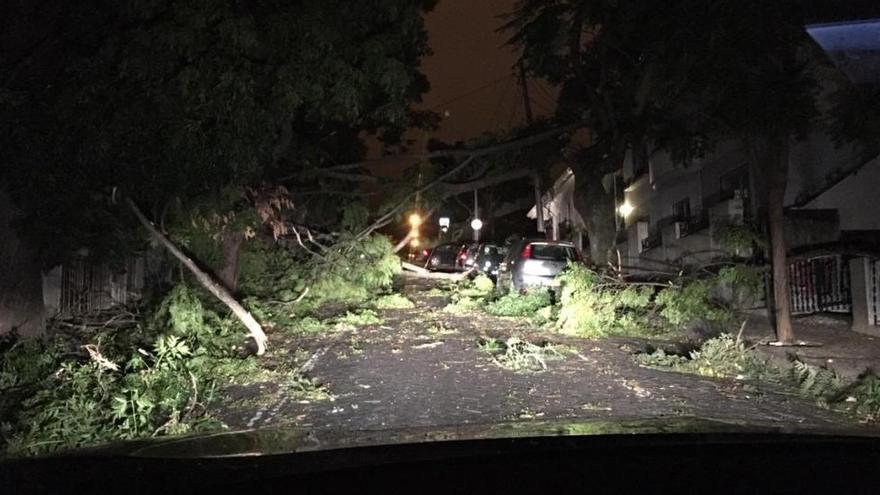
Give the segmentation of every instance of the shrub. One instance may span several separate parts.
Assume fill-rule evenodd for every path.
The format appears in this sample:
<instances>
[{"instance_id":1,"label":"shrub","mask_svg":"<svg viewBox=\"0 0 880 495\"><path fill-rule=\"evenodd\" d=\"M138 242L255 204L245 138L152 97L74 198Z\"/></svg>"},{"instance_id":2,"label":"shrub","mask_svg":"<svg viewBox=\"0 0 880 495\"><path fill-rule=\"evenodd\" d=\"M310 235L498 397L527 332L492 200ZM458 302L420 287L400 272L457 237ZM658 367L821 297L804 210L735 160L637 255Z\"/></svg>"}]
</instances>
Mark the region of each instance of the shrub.
<instances>
[{"instance_id":1,"label":"shrub","mask_svg":"<svg viewBox=\"0 0 880 495\"><path fill-rule=\"evenodd\" d=\"M875 421L880 419L880 377L871 372L864 374L848 385L833 369L812 365L793 358L790 366L786 369L775 366L753 349L728 333L707 341L698 349L685 356L666 353L662 350L634 355L637 363L646 366L667 368L676 371L716 377L757 380L785 384L794 387L802 395L816 400L819 405L849 412L864 420Z\"/></svg>"},{"instance_id":2,"label":"shrub","mask_svg":"<svg viewBox=\"0 0 880 495\"><path fill-rule=\"evenodd\" d=\"M599 284L600 276L581 264L571 264L568 269L558 276L562 286L557 327L565 333L592 338L616 334L646 334L655 333L646 316L651 302L652 288L615 283Z\"/></svg>"},{"instance_id":3,"label":"shrub","mask_svg":"<svg viewBox=\"0 0 880 495\"><path fill-rule=\"evenodd\" d=\"M558 318L559 308L556 304L538 309L530 318L532 323L537 326L541 326L555 324Z\"/></svg>"},{"instance_id":4,"label":"shrub","mask_svg":"<svg viewBox=\"0 0 880 495\"><path fill-rule=\"evenodd\" d=\"M739 256L751 252L752 246L757 246L761 248L767 247L767 241L765 237L756 226L745 224L728 223L717 228L713 235L714 239L718 242L722 249Z\"/></svg>"},{"instance_id":5,"label":"shrub","mask_svg":"<svg viewBox=\"0 0 880 495\"><path fill-rule=\"evenodd\" d=\"M873 421L880 419L880 377L872 373L869 373L860 377L856 382L841 390L834 398L842 403L853 413L862 418Z\"/></svg>"},{"instance_id":6,"label":"shrub","mask_svg":"<svg viewBox=\"0 0 880 495\"><path fill-rule=\"evenodd\" d=\"M767 379L777 376L777 370L772 367L769 362L752 349L748 347L739 339L727 334L708 340L697 350L692 351L688 357L665 353L662 349L649 354L645 353L636 355L635 358L638 363L647 366L669 367L676 371L693 373L705 376L716 377L724 377L744 379Z\"/></svg>"},{"instance_id":7,"label":"shrub","mask_svg":"<svg viewBox=\"0 0 880 495\"><path fill-rule=\"evenodd\" d=\"M551 302L551 297L549 291L545 289L533 289L524 294L513 292L507 294L496 300L489 303L485 306L485 310L490 314L497 316L531 316L542 308L550 306Z\"/></svg>"},{"instance_id":8,"label":"shrub","mask_svg":"<svg viewBox=\"0 0 880 495\"><path fill-rule=\"evenodd\" d=\"M488 277L481 274L473 279L473 285L474 289L482 293L487 295L491 293L494 289L494 282Z\"/></svg>"},{"instance_id":9,"label":"shrub","mask_svg":"<svg viewBox=\"0 0 880 495\"><path fill-rule=\"evenodd\" d=\"M700 375L718 377L734 377L754 379L763 379L774 372L768 362L739 339L729 334L722 334L721 336L708 340L697 350L691 352L688 366Z\"/></svg>"},{"instance_id":10,"label":"shrub","mask_svg":"<svg viewBox=\"0 0 880 495\"><path fill-rule=\"evenodd\" d=\"M714 280L701 279L686 282L680 287L671 287L661 290L658 294L655 301L660 308L660 315L666 319L671 325L678 326L701 320L706 321L726 322L730 320L733 316L729 310L713 299L711 292L714 286Z\"/></svg>"},{"instance_id":11,"label":"shrub","mask_svg":"<svg viewBox=\"0 0 880 495\"><path fill-rule=\"evenodd\" d=\"M390 242L386 237L377 235L363 240L343 239L327 251L325 259L309 264L309 291L308 299L313 305L329 301L352 302L364 302L378 292L389 288L392 284L394 276L401 271L399 258L394 253Z\"/></svg>"},{"instance_id":12,"label":"shrub","mask_svg":"<svg viewBox=\"0 0 880 495\"><path fill-rule=\"evenodd\" d=\"M181 283L169 292L146 322L133 332L104 331L92 336L90 345L72 347L81 352L84 347L89 353L84 357L69 353L41 366L43 371L19 375L33 381L33 391L21 403L19 409L5 429L8 436L7 452L14 454L38 454L114 440L179 434L194 430L216 429L223 426L211 416L208 408L215 399L213 391L217 385L240 374L254 371L247 363L252 361L233 357L235 344L244 334L230 321L205 308L193 289ZM46 347L30 343L3 354L2 363L17 363L29 359L41 363L38 353Z\"/></svg>"},{"instance_id":13,"label":"shrub","mask_svg":"<svg viewBox=\"0 0 880 495\"><path fill-rule=\"evenodd\" d=\"M455 284L452 289L452 296L453 300L463 297L467 297L480 299L490 296L494 288L492 281L487 277L480 275L471 280L467 279L462 280Z\"/></svg>"},{"instance_id":14,"label":"shrub","mask_svg":"<svg viewBox=\"0 0 880 495\"><path fill-rule=\"evenodd\" d=\"M842 382L841 378L834 371L829 369L808 364L797 359L793 359L791 368L789 370L789 377L797 386L801 394L817 398L821 401L826 403L834 400L834 397L840 393Z\"/></svg>"},{"instance_id":15,"label":"shrub","mask_svg":"<svg viewBox=\"0 0 880 495\"><path fill-rule=\"evenodd\" d=\"M718 273L717 282L721 289L727 293L730 304L735 311L741 311L754 304L761 299L764 292L764 272L758 267L739 264L722 268Z\"/></svg>"},{"instance_id":16,"label":"shrub","mask_svg":"<svg viewBox=\"0 0 880 495\"><path fill-rule=\"evenodd\" d=\"M295 258L290 251L278 245L272 244L258 240L251 240L243 244L238 263L238 290L243 294L260 298L288 302L295 300L305 289L308 285L308 263Z\"/></svg>"}]
</instances>

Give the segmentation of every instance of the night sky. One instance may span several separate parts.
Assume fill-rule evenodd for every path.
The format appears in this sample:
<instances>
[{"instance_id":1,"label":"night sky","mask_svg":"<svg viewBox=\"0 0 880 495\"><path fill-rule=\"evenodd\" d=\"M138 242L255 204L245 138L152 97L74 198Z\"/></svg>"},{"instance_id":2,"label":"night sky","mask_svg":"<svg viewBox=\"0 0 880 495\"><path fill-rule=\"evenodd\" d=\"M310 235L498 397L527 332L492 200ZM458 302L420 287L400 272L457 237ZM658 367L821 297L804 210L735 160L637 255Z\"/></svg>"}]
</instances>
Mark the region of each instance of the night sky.
<instances>
[{"instance_id":1,"label":"night sky","mask_svg":"<svg viewBox=\"0 0 880 495\"><path fill-rule=\"evenodd\" d=\"M430 109L443 116L439 129L427 135L422 131L410 133L405 137L414 141L413 151L421 151L426 138L452 142L478 137L486 132L500 133L525 122L522 93L513 67L517 59L516 48L504 45L510 34L495 31L505 22L497 16L512 11L515 0L439 0L434 10L426 16L426 26L433 55L423 59L421 68L430 81L431 87L419 109ZM528 83L534 116L550 115L555 99L552 89L545 83L529 79ZM396 174L404 164L390 162L373 168L378 175ZM378 155L378 149L374 148L371 154Z\"/></svg>"},{"instance_id":2,"label":"night sky","mask_svg":"<svg viewBox=\"0 0 880 495\"><path fill-rule=\"evenodd\" d=\"M424 107L441 113L444 117L440 130L433 134L434 138L450 141L465 139L479 135L485 131L498 131L523 122L524 116L518 82L512 71L517 55L510 46L504 46L508 34L495 31L503 22L497 16L511 10L515 0L440 0L435 9L425 17L429 36L429 42L434 54L423 60L422 69L431 82L431 90L425 97Z\"/></svg>"}]
</instances>

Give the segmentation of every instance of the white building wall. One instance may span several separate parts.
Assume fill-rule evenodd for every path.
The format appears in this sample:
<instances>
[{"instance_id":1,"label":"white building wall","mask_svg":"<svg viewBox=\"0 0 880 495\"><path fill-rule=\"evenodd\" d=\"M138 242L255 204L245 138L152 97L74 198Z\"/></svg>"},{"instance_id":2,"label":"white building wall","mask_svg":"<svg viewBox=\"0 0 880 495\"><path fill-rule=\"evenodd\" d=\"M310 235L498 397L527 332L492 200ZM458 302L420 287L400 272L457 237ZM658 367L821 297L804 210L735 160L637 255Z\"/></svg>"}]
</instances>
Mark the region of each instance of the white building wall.
<instances>
[{"instance_id":1,"label":"white building wall","mask_svg":"<svg viewBox=\"0 0 880 495\"><path fill-rule=\"evenodd\" d=\"M804 208L817 209L837 209L840 215L840 230L880 230L880 174L880 159L874 159L855 173L847 177L815 199L806 204Z\"/></svg>"}]
</instances>

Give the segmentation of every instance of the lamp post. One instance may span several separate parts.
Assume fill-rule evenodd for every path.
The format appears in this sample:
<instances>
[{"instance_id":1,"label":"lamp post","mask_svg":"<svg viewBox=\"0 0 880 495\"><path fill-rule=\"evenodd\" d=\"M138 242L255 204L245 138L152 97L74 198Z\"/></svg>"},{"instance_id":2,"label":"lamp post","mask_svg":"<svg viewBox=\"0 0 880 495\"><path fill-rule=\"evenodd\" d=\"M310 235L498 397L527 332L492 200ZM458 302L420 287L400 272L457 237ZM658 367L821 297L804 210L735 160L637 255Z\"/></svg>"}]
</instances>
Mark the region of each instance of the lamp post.
<instances>
[{"instance_id":1,"label":"lamp post","mask_svg":"<svg viewBox=\"0 0 880 495\"><path fill-rule=\"evenodd\" d=\"M471 223L471 227L473 231L473 237L474 241L480 241L480 231L484 223L480 220L479 215L478 194L478 190L474 189L474 210L473 219Z\"/></svg>"}]
</instances>

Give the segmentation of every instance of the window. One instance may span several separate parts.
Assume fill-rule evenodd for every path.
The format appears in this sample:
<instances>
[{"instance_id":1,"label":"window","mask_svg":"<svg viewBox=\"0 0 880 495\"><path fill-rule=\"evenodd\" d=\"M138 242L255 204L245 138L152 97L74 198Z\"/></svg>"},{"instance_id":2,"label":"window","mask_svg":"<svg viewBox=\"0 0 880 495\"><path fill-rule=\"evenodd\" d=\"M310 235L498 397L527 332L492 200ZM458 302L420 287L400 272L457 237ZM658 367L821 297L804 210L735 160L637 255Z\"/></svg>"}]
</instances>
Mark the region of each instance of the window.
<instances>
[{"instance_id":1,"label":"window","mask_svg":"<svg viewBox=\"0 0 880 495\"><path fill-rule=\"evenodd\" d=\"M674 219L677 221L684 221L688 220L691 216L691 211L689 199L688 197L673 204L672 206Z\"/></svg>"},{"instance_id":2,"label":"window","mask_svg":"<svg viewBox=\"0 0 880 495\"><path fill-rule=\"evenodd\" d=\"M721 201L736 198L748 198L749 181L748 176L748 172L744 165L739 168L722 175L720 181L720 197Z\"/></svg>"},{"instance_id":3,"label":"window","mask_svg":"<svg viewBox=\"0 0 880 495\"><path fill-rule=\"evenodd\" d=\"M576 249L570 246L550 244L541 244L535 243L531 245L530 259L541 260L553 260L557 261L568 260L574 260L578 259Z\"/></svg>"}]
</instances>

